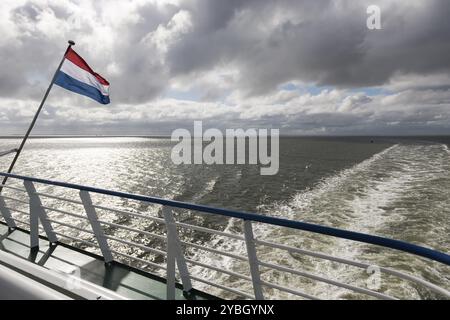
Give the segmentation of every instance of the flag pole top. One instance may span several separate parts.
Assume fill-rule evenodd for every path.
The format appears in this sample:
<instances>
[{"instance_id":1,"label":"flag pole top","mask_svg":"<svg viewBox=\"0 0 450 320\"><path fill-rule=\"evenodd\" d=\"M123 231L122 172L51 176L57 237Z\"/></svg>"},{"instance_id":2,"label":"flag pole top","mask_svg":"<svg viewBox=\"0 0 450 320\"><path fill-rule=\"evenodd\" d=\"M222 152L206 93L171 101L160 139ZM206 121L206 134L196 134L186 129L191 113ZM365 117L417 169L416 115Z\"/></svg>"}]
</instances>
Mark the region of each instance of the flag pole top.
<instances>
[{"instance_id":1,"label":"flag pole top","mask_svg":"<svg viewBox=\"0 0 450 320\"><path fill-rule=\"evenodd\" d=\"M75 44L75 42L73 40L69 40L68 42L70 46L76 45Z\"/></svg>"}]
</instances>

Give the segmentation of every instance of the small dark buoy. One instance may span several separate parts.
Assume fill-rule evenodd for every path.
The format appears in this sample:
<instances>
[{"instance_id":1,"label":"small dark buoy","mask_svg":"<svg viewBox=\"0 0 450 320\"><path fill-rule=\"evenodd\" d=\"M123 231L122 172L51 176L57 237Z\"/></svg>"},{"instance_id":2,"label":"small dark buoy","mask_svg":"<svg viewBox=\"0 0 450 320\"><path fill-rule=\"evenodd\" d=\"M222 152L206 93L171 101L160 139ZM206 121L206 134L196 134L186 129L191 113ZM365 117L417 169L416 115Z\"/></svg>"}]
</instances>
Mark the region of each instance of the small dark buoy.
<instances>
[{"instance_id":1,"label":"small dark buoy","mask_svg":"<svg viewBox=\"0 0 450 320\"><path fill-rule=\"evenodd\" d=\"M374 143L374 140L370 140L370 143Z\"/></svg>"}]
</instances>

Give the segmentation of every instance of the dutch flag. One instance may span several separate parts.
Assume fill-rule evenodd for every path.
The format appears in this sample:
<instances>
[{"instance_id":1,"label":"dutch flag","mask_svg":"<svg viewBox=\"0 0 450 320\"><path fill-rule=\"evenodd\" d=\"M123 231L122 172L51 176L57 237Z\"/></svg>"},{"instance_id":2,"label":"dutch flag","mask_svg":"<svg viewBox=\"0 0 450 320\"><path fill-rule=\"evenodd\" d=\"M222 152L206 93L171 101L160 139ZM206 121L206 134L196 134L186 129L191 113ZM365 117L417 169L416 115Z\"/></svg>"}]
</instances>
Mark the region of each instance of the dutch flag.
<instances>
[{"instance_id":1,"label":"dutch flag","mask_svg":"<svg viewBox=\"0 0 450 320\"><path fill-rule=\"evenodd\" d=\"M110 104L109 93L109 82L101 76L93 71L85 61L70 47L65 54L65 58L57 75L55 80L55 84L59 85L59 86L71 91L91 98L102 104Z\"/></svg>"}]
</instances>

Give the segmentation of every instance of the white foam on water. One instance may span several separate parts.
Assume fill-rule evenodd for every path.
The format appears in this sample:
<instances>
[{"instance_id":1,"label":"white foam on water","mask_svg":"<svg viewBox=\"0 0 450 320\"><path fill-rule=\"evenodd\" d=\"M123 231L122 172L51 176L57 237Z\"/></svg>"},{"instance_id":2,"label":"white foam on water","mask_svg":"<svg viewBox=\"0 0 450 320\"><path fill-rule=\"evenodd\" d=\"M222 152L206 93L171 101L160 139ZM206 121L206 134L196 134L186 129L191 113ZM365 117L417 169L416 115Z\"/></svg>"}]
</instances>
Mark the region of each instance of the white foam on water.
<instances>
[{"instance_id":1,"label":"white foam on water","mask_svg":"<svg viewBox=\"0 0 450 320\"><path fill-rule=\"evenodd\" d=\"M212 192L217 182L219 177L217 176L207 181L209 182L206 182L204 189L196 194L195 195L192 199L192 202L195 203L199 200L201 199L208 194Z\"/></svg>"},{"instance_id":2,"label":"white foam on water","mask_svg":"<svg viewBox=\"0 0 450 320\"><path fill-rule=\"evenodd\" d=\"M392 233L388 227L392 224L400 225L412 216L410 210L417 207L409 198L402 204L403 198L410 196L419 199L420 193L435 188L430 182L441 178L446 184L450 182L448 170L448 149L445 145L430 144L428 145L394 145L364 161L323 180L314 188L298 194L289 202L259 208L264 212L291 219L311 222L366 233L383 235L392 238L401 238L402 234ZM278 228L261 224L254 224L254 230L257 238L355 260L364 260L381 264L392 263L388 258L393 258L383 251L376 254L367 254L367 247L347 240ZM260 260L290 267L297 270L305 270L317 275L366 288L366 281L369 275L365 271L320 260L290 255L289 253L261 246L257 252ZM265 280L287 286L323 298L336 299L349 297L349 291L322 283L309 281L300 277L262 269L262 276ZM237 261L232 258L199 254L195 256L208 264L249 275L248 263ZM194 272L207 278L251 294L252 288L250 283L236 279L231 282L228 276L197 267ZM419 292L407 282L387 283L381 290L387 293L412 298L420 298ZM240 255L246 256L245 245L241 242L218 237L214 238L208 245ZM274 290L266 292L274 299L292 298L292 296ZM241 226L232 219L226 230L242 230ZM429 204L430 210L442 210L440 203L435 201ZM428 268L419 260L412 270ZM216 290L212 293L231 298L220 290ZM432 246L431 234L426 240Z\"/></svg>"},{"instance_id":3,"label":"white foam on water","mask_svg":"<svg viewBox=\"0 0 450 320\"><path fill-rule=\"evenodd\" d=\"M428 192L433 189L436 179L445 179L449 182L448 168L445 167L445 156L442 152L442 145L432 144L426 145L398 145L389 149L366 162L362 166L358 165L338 176L338 183L328 183L327 194L320 192L322 199L316 199L320 204L316 207L332 210L322 210L321 215L329 218L328 224L324 218L317 219L329 226L331 220L334 226L341 228L365 233L382 235L392 238L402 239L404 234L391 231L389 227L393 223L399 227L409 219L415 218L411 211L418 211L417 205L425 206L429 210L444 215L440 203L427 198L421 199L419 194ZM346 240L334 239L333 243L327 243L328 252L334 255L356 260L369 258L381 263L391 263L388 258L390 253L380 251L377 258L365 253L367 246L362 246ZM365 286L365 282L360 279L361 275L356 274L351 268L335 268L326 263L318 263L315 268L318 273L325 270L328 277L349 283ZM385 292L412 298L420 298L419 292L405 282L390 283ZM338 298L346 294L343 290L319 284L312 292L328 298ZM418 244L429 245L436 241L431 235ZM435 223L429 219L419 227L423 230L429 227L425 224ZM424 267L418 259L416 270ZM307 208L315 207L309 200ZM306 203L301 203L299 207L304 208Z\"/></svg>"},{"instance_id":4,"label":"white foam on water","mask_svg":"<svg viewBox=\"0 0 450 320\"><path fill-rule=\"evenodd\" d=\"M447 152L450 156L450 151L449 147L445 144L442 144L442 146L445 152Z\"/></svg>"},{"instance_id":5,"label":"white foam on water","mask_svg":"<svg viewBox=\"0 0 450 320\"><path fill-rule=\"evenodd\" d=\"M339 188L339 187L347 177L358 171L364 170L380 158L385 154L397 146L395 145L354 166L324 180L315 188L297 195L290 204L279 205L275 208L267 208L261 207L261 210L270 212L276 215L292 219L299 219L298 212L307 210L315 200L328 193ZM225 266L236 272L248 274L249 272L248 267L246 263L237 262L233 259L228 257L204 255L203 253L197 253L194 258L200 259L203 263L221 268ZM219 248L242 256L246 256L245 245L240 241L228 239L221 236L215 236L208 244L215 248ZM228 281L228 276L199 267L194 267L193 272L207 278L231 285ZM270 226L259 224L254 224L255 234L260 238L271 238L270 234L274 232L274 228ZM239 280L234 283L235 288L251 293L251 289L250 284ZM226 230L242 229L241 225L236 225L237 221L233 219L229 221ZM283 234L277 234L271 239L281 243L290 244ZM277 258L287 258L282 256L274 256L269 252L267 261L277 260ZM225 293L217 290L214 293L223 295ZM295 242L299 241L299 237L295 237ZM202 288L206 288L207 286L199 284Z\"/></svg>"}]
</instances>

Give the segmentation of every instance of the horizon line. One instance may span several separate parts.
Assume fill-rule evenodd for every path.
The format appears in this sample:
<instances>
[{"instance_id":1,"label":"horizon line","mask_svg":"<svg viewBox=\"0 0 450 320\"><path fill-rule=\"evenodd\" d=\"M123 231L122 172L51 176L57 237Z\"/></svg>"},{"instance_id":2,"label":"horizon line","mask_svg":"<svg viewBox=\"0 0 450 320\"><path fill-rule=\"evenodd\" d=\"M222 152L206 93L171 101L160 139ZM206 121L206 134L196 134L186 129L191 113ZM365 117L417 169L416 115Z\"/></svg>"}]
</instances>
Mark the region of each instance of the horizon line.
<instances>
[{"instance_id":1,"label":"horizon line","mask_svg":"<svg viewBox=\"0 0 450 320\"><path fill-rule=\"evenodd\" d=\"M116 138L124 137L145 138L171 138L171 135L157 134L119 134L103 135L89 134L85 135L79 134L44 134L40 135L30 135L29 138L31 139L46 138ZM371 134L339 134L333 135L329 134L313 135L291 134L280 134L279 138L310 137L324 138L329 137L371 137L373 138L378 137L382 138L399 137L450 137L450 134L401 134L395 135ZM0 139L6 139L10 138L15 139L24 137L24 135L16 134L12 134L10 135L0 135Z\"/></svg>"}]
</instances>

